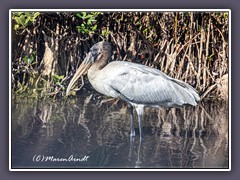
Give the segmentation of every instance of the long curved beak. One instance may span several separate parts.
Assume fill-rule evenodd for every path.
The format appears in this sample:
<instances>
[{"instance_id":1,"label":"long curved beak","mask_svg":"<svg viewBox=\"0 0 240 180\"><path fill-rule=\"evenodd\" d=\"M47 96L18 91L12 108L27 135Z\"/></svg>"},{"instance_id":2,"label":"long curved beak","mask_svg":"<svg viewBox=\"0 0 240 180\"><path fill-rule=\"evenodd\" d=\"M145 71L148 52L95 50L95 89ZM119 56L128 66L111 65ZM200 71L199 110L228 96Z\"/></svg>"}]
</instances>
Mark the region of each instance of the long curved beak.
<instances>
[{"instance_id":1,"label":"long curved beak","mask_svg":"<svg viewBox=\"0 0 240 180\"><path fill-rule=\"evenodd\" d=\"M66 93L66 95L67 97L71 89L75 83L81 76L85 74L90 67L93 61L92 61L94 57L93 57L91 53L88 53L86 57L80 66L77 70L70 82L67 88Z\"/></svg>"}]
</instances>

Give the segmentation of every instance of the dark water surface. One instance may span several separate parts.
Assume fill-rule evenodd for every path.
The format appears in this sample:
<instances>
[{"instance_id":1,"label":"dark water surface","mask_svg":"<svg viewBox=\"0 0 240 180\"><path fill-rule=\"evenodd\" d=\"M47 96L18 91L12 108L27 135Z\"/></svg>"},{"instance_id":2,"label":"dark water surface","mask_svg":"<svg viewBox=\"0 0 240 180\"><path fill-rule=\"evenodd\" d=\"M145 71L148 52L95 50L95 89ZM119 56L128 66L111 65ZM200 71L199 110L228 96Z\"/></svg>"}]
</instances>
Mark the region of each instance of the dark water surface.
<instances>
[{"instance_id":1,"label":"dark water surface","mask_svg":"<svg viewBox=\"0 0 240 180\"><path fill-rule=\"evenodd\" d=\"M129 138L130 128L130 122L126 104L121 101L115 101L102 102L101 99L92 95L86 95L81 97L55 100L38 100L27 98L13 98L12 101L11 153L12 161L12 168L228 168L228 106L220 102L208 102L196 107L186 107L178 109L174 108L146 108L143 123L144 140L140 145L138 131L137 120L135 120L136 134L135 140Z\"/></svg>"}]
</instances>

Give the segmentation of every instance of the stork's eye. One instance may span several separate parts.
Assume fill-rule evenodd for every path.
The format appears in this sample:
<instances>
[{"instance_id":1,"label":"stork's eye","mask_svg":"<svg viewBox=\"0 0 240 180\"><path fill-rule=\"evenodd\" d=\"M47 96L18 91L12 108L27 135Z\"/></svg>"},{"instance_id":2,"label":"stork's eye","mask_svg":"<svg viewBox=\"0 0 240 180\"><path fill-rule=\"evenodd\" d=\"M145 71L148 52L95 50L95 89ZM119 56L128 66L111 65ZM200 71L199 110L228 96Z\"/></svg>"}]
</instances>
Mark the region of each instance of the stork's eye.
<instances>
[{"instance_id":1,"label":"stork's eye","mask_svg":"<svg viewBox=\"0 0 240 180\"><path fill-rule=\"evenodd\" d=\"M91 52L93 56L97 56L101 53L97 51L93 51Z\"/></svg>"}]
</instances>

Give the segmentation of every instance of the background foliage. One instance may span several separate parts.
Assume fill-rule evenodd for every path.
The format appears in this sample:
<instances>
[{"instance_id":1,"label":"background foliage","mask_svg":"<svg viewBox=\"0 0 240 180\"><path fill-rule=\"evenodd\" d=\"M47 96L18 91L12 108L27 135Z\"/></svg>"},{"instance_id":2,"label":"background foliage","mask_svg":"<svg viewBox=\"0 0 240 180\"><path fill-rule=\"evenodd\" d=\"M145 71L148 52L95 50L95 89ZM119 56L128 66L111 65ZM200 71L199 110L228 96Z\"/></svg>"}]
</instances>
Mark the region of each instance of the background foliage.
<instances>
[{"instance_id":1,"label":"background foliage","mask_svg":"<svg viewBox=\"0 0 240 180\"><path fill-rule=\"evenodd\" d=\"M12 35L12 88L14 94L25 94L39 97L52 96L65 96L65 89L76 69L83 60L90 47L97 42L103 40L112 42L114 46L113 59L116 59L136 62L159 69L171 76L189 83L198 90L202 98L216 98L227 99L228 95L228 71L229 53L228 49L229 35L229 21L227 12L12 12L12 19L13 28ZM84 79L80 82L83 86Z\"/></svg>"}]
</instances>

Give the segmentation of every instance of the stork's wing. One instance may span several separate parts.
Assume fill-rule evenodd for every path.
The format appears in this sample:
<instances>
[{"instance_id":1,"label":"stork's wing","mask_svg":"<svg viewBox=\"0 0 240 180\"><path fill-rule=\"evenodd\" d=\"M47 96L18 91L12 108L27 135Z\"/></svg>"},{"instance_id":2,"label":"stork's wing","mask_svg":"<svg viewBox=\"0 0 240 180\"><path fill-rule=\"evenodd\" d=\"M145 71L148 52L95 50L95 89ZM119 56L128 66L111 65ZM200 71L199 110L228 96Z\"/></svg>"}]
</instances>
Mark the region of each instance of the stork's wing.
<instances>
[{"instance_id":1,"label":"stork's wing","mask_svg":"<svg viewBox=\"0 0 240 180\"><path fill-rule=\"evenodd\" d=\"M196 101L199 101L199 97L195 90L189 85L181 81L174 79L170 77L158 70L153 68L148 67L138 64L126 62L116 62L115 65L116 68L121 69L113 79L111 83L111 87L117 92L120 97L130 102L140 104L158 105L167 107L176 106L180 106L184 104L196 105Z\"/></svg>"}]
</instances>

